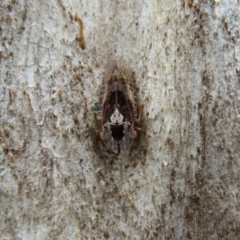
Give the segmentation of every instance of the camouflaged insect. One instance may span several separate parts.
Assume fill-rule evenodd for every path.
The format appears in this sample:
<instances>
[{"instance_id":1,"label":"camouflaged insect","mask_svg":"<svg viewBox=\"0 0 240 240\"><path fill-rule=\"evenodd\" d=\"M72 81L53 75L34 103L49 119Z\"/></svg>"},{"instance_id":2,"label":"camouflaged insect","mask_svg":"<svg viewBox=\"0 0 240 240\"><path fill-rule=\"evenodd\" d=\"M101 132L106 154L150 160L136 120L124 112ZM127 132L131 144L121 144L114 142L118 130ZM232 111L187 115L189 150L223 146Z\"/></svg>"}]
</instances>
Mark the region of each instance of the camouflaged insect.
<instances>
[{"instance_id":1,"label":"camouflaged insect","mask_svg":"<svg viewBox=\"0 0 240 240\"><path fill-rule=\"evenodd\" d=\"M133 143L137 136L137 131L141 131L141 129L134 126L136 123L140 122L142 112L143 104L140 104L139 109L137 107L137 103L135 85L135 80L133 71L129 68L128 64L120 57L111 58L106 67L104 76L103 80L101 98L102 110L98 118L102 121L102 130L100 134L100 137L108 149L117 154L122 153L132 146Z\"/></svg>"}]
</instances>

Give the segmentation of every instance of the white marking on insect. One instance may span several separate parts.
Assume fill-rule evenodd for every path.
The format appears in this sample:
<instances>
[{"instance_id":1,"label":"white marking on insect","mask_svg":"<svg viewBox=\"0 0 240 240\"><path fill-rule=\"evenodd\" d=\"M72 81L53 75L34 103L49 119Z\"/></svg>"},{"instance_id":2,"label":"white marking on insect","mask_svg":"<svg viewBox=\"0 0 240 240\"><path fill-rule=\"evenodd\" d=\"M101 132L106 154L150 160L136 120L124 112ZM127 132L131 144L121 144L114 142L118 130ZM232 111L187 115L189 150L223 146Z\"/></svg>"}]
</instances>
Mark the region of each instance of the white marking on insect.
<instances>
[{"instance_id":1,"label":"white marking on insect","mask_svg":"<svg viewBox=\"0 0 240 240\"><path fill-rule=\"evenodd\" d=\"M111 123L115 123L119 124L123 122L123 115L119 113L121 112L118 111L118 109L116 109L113 114L112 114L110 118L111 122Z\"/></svg>"}]
</instances>

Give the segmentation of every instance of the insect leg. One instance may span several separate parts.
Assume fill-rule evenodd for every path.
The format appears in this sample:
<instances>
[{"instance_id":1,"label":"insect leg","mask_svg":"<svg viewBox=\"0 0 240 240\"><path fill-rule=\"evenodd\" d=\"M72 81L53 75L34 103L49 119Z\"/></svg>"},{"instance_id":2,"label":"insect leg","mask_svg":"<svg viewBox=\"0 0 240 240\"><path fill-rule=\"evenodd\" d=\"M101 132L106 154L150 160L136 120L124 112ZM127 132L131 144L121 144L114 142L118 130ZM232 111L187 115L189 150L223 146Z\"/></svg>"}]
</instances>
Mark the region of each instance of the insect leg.
<instances>
[{"instance_id":1,"label":"insect leg","mask_svg":"<svg viewBox=\"0 0 240 240\"><path fill-rule=\"evenodd\" d=\"M138 118L134 121L137 123L139 123L140 122L142 118L142 114L144 105L146 102L147 101L149 100L147 96L147 98L139 104L138 109Z\"/></svg>"}]
</instances>

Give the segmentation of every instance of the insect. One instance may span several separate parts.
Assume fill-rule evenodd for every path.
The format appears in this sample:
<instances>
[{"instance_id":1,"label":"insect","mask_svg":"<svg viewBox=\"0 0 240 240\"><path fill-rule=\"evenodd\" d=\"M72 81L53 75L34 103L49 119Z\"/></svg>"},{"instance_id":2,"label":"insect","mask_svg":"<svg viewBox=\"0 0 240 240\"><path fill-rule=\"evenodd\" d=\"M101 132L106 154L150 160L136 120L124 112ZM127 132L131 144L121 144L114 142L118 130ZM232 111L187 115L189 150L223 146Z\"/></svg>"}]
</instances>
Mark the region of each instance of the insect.
<instances>
[{"instance_id":1,"label":"insect","mask_svg":"<svg viewBox=\"0 0 240 240\"><path fill-rule=\"evenodd\" d=\"M110 59L106 67L103 79L101 95L100 101L102 109L98 117L102 124L102 129L99 135L102 140L108 149L117 154L121 154L131 147L139 132L142 132L141 128L135 126L141 121L143 107L143 103L137 106L137 101L136 94L134 73L126 62L121 57L117 56Z\"/></svg>"}]
</instances>

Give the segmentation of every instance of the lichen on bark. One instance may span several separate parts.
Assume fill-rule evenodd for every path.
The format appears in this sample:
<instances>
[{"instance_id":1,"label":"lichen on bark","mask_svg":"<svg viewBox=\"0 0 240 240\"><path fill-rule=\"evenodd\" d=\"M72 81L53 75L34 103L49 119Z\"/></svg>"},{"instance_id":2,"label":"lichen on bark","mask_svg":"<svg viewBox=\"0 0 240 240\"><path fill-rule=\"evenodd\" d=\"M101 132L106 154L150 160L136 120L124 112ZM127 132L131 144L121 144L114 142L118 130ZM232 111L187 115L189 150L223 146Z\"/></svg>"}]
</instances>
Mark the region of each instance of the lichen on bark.
<instances>
[{"instance_id":1,"label":"lichen on bark","mask_svg":"<svg viewBox=\"0 0 240 240\"><path fill-rule=\"evenodd\" d=\"M0 97L1 101L0 124L0 198L1 204L0 235L5 239L146 239L239 239L240 226L239 209L240 147L239 140L240 133L239 120L240 99L239 64L240 59L239 38L240 6L234 1L111 1L27 1L5 1L0 2L1 23L0 28L0 68L1 74ZM104 68L111 55L120 55L130 63L135 72L140 100L149 99L144 108L143 125L146 132L132 150L119 156L110 153L93 136L98 126L91 108L98 101ZM74 16L79 16L83 24L81 31ZM84 37L84 49L78 42Z\"/></svg>"}]
</instances>

